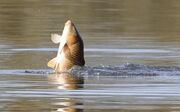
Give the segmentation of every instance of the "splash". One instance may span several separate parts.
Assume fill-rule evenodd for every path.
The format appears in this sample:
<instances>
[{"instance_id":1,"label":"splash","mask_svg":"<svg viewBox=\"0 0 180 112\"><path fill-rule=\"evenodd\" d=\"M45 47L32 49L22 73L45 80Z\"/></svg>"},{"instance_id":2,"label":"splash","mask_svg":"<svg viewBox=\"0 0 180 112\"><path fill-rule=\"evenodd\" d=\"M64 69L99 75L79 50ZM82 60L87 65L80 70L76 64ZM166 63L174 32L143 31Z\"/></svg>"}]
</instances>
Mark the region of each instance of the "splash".
<instances>
[{"instance_id":1,"label":"splash","mask_svg":"<svg viewBox=\"0 0 180 112\"><path fill-rule=\"evenodd\" d=\"M180 76L180 67L176 66L154 66L144 65L128 63L127 64L123 64L118 66L106 65L102 65L93 67L87 66L82 67L78 66L75 66L68 72L74 75L80 75L85 77L92 76L113 76L117 77L140 76ZM51 69L26 69L28 70L21 69L18 69L14 70L0 70L0 74L14 74L25 75L23 74L30 75L45 75L52 74L55 72Z\"/></svg>"},{"instance_id":2,"label":"splash","mask_svg":"<svg viewBox=\"0 0 180 112\"><path fill-rule=\"evenodd\" d=\"M136 64L126 63L128 64L125 64L117 66L110 66L112 65L107 66L101 65L102 66L90 67L87 66L83 67L76 66L71 69L71 73L74 74L80 74L86 76L151 76L168 75L180 75L180 67L170 66L152 66Z\"/></svg>"}]
</instances>

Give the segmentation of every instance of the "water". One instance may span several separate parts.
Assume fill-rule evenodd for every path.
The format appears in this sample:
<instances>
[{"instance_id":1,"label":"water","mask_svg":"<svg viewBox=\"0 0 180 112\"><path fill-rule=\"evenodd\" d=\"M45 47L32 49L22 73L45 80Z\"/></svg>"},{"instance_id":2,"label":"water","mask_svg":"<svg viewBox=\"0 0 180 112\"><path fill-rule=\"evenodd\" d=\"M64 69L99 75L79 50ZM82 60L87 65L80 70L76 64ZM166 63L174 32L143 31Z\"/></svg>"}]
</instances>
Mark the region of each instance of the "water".
<instances>
[{"instance_id":1,"label":"water","mask_svg":"<svg viewBox=\"0 0 180 112\"><path fill-rule=\"evenodd\" d=\"M28 70L25 72L22 70L14 70L0 71L2 73L0 81L1 89L1 98L0 102L1 104L0 109L4 111L35 111L70 112L75 112L88 111L86 112L96 111L100 112L107 111L156 111L179 111L180 101L180 93L179 89L180 83L179 84L180 76L180 68L176 68L175 73L178 75L166 74L163 75L163 72L168 73L166 72L171 71L175 68L167 68L167 70L162 67L153 68L157 72L160 73L155 75L145 74L139 74L139 75L131 73L133 68L135 71L140 70L149 71L149 68L145 68L145 66L137 67L138 65L129 64L124 66L116 67L116 72L118 68L122 71L128 70L127 74L109 75L100 74L100 69L108 72L111 67L97 67L92 69L92 71L85 75L82 74L74 75L67 73L57 74L53 74L49 75L44 73L39 73L35 70ZM83 73L88 70L82 69ZM90 70L92 68L88 67L86 69ZM100 75L93 75L97 73ZM44 70L38 70L41 71L46 71Z\"/></svg>"},{"instance_id":2,"label":"water","mask_svg":"<svg viewBox=\"0 0 180 112\"><path fill-rule=\"evenodd\" d=\"M149 111L175 112L180 111L180 101L179 97L180 93L179 89L180 85L179 81L180 70L178 66L180 65L180 11L180 1L176 0L167 1L163 0L153 1L155 0L138 0L134 1L130 0L75 0L53 0L49 1L33 0L13 0L9 1L5 0L1 0L0 3L0 111L11 112L35 111L76 112L82 111L93 112L102 112L100 111L117 112L122 111L126 112L135 111L140 112ZM60 75L56 74L52 74L52 70L47 68L46 64L51 58L55 57L58 46L54 44L50 41L50 33L61 33L63 29L64 24L68 18L72 20L78 29L84 41L85 47L85 53L86 67L73 69L71 74L64 73Z\"/></svg>"}]
</instances>

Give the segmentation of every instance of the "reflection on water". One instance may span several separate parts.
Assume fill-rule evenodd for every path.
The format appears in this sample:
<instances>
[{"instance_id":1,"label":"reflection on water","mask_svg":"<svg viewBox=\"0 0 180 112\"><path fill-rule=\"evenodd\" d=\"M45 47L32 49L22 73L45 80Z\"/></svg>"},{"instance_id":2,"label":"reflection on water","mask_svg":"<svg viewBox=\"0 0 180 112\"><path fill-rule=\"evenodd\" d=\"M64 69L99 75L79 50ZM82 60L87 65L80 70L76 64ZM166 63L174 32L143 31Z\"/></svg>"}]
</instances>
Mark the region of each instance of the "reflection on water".
<instances>
[{"instance_id":1,"label":"reflection on water","mask_svg":"<svg viewBox=\"0 0 180 112\"><path fill-rule=\"evenodd\" d=\"M70 90L74 90L78 89L83 88L84 80L82 76L78 76L68 73L63 73L59 74L52 74L47 78L51 81L49 82L57 85L57 89ZM78 103L75 98L67 98L69 97L63 99L66 101L57 103L55 103L61 106L65 106L62 108L58 108L57 111L60 112L81 112L84 110L82 109L74 108L73 106L79 105L83 105L83 103Z\"/></svg>"},{"instance_id":2,"label":"reflection on water","mask_svg":"<svg viewBox=\"0 0 180 112\"><path fill-rule=\"evenodd\" d=\"M48 77L49 80L53 83L58 84L58 89L72 90L75 89L83 88L84 80L82 76L78 76L68 73L64 72L66 73L56 74L52 74L49 76Z\"/></svg>"},{"instance_id":3,"label":"reflection on water","mask_svg":"<svg viewBox=\"0 0 180 112\"><path fill-rule=\"evenodd\" d=\"M5 70L0 70L0 111L15 112L33 111L34 112L49 111L62 111L77 112L81 111L92 112L117 112L121 111L128 112L133 111L142 112L147 111L166 112L170 112L180 111L180 96L179 69L175 67L180 65L180 12L180 0L87 0L11 0L0 0L0 68ZM46 75L44 71L48 70L46 65L48 60L55 56L58 46L54 45L50 40L50 34L57 32L61 33L63 29L64 23L67 19L71 19L75 23L79 30L84 41L85 47L85 58L88 66L94 66L92 67L97 74L88 74L94 70L89 70L82 78L78 73L72 75L67 73ZM136 63L144 65L152 65L152 67L142 66L135 65L136 70L128 69L128 67L132 68L134 64L126 66L118 70L113 66L107 65L124 65L124 63ZM106 75L118 74L124 75L121 77L106 77ZM163 69L157 69L154 65L171 66ZM146 76L125 76L128 74L142 75L144 73L150 74ZM36 73L27 72L28 70L41 71ZM99 65L105 66L100 70Z\"/></svg>"}]
</instances>

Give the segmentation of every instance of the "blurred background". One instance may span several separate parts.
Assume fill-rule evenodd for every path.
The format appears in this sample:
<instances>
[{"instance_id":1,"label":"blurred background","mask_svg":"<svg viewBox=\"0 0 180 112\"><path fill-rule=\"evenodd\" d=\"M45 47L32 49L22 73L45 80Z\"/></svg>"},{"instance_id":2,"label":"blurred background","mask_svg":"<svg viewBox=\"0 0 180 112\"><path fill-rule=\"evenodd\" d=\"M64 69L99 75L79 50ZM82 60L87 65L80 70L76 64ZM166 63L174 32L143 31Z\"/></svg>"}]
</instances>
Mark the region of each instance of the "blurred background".
<instances>
[{"instance_id":1,"label":"blurred background","mask_svg":"<svg viewBox=\"0 0 180 112\"><path fill-rule=\"evenodd\" d=\"M1 0L0 3L0 69L16 69L47 68L46 64L50 59L55 57L58 45L52 43L50 39L50 33L57 33L61 34L65 23L69 18L74 22L84 41L85 47L85 53L86 65L90 66L105 65L120 65L126 63L134 63L150 65L178 66L180 63L180 0Z\"/></svg>"}]
</instances>

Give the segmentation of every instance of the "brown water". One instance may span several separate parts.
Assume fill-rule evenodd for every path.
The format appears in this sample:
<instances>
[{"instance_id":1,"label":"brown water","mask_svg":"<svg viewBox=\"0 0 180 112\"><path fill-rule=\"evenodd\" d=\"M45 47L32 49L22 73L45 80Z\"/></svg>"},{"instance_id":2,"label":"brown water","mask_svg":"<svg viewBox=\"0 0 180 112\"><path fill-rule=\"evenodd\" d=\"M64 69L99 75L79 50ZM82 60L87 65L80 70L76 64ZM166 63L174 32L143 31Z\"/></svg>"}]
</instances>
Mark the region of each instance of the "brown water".
<instances>
[{"instance_id":1,"label":"brown water","mask_svg":"<svg viewBox=\"0 0 180 112\"><path fill-rule=\"evenodd\" d=\"M1 0L0 3L0 88L0 111L14 112L33 111L33 112L50 111L78 112L80 111L95 112L138 111L136 112L152 111L175 112L180 111L180 81L179 73L174 75L173 66L180 66L180 1L176 0L67 0ZM63 77L54 75L50 76L46 74L39 74L25 73L25 70L51 71L46 66L47 61L56 56L57 46L50 41L50 33L62 33L64 23L70 18L76 25L84 41L85 47L85 55L86 65L91 66L108 65L117 66L129 63L157 66L158 65L171 67L172 74L169 77L161 74L165 72L160 72L158 76L134 77L102 77L90 76L80 77L69 76L70 82L75 81L73 84L68 84ZM132 68L131 73L134 73Z\"/></svg>"}]
</instances>

